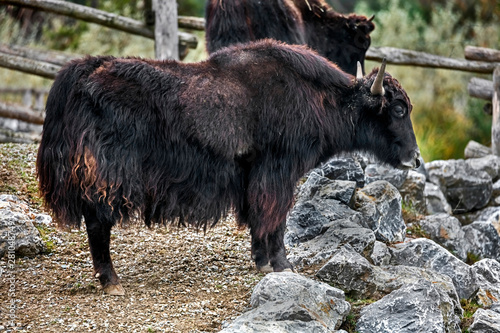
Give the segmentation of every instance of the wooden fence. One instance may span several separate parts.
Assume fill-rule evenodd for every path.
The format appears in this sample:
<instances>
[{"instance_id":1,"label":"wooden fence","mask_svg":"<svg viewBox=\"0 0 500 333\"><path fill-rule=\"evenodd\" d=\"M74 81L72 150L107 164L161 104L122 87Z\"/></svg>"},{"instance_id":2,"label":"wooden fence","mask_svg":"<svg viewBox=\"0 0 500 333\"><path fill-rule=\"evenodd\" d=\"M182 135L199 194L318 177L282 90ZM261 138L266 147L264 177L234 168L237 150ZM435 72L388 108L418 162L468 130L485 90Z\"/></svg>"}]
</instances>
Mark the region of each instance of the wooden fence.
<instances>
[{"instance_id":1,"label":"wooden fence","mask_svg":"<svg viewBox=\"0 0 500 333\"><path fill-rule=\"evenodd\" d=\"M469 46L465 50L465 59L456 59L409 50L387 47L372 47L367 51L366 60L380 61L385 57L389 64L454 70L484 74L493 74L493 80L474 78L469 82L468 89L470 96L491 101L491 104L487 104L486 111L491 112L493 117L492 136L492 146L494 153L500 156L500 51ZM154 30L151 23L146 19L146 23L96 9L59 0L0 0L0 4L8 4L32 8L98 24L129 33L155 39L155 49L158 59L173 55L163 52L163 47L164 35L171 33L164 28L169 24L164 23L165 11L173 11L162 4L164 0L151 0L160 2L155 11L156 22ZM16 46L0 45L0 67L7 68L52 79L63 64L79 56L59 52L39 50ZM25 106L6 105L0 102L0 116L39 120L31 110ZM188 17L179 16L176 20L179 28L185 28L193 30L204 30L205 23L203 18ZM198 42L196 36L183 32L178 32L179 53L184 54L188 48L195 48Z\"/></svg>"}]
</instances>

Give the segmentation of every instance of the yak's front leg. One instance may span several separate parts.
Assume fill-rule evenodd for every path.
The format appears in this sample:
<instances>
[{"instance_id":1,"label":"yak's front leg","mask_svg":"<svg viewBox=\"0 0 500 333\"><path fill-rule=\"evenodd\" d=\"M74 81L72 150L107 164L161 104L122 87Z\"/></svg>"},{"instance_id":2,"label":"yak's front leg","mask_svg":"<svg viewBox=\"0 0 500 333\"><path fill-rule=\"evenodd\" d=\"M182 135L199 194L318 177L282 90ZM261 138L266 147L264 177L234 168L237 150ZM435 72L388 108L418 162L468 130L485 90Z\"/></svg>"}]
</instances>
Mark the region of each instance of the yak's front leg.
<instances>
[{"instance_id":1,"label":"yak's front leg","mask_svg":"<svg viewBox=\"0 0 500 333\"><path fill-rule=\"evenodd\" d=\"M251 232L252 236L252 256L255 262L258 271L266 273L270 272L293 271L293 267L287 259L286 256L286 252L284 244L284 232L286 223L284 220L275 232L268 234L261 238L257 236L255 232Z\"/></svg>"},{"instance_id":2,"label":"yak's front leg","mask_svg":"<svg viewBox=\"0 0 500 333\"><path fill-rule=\"evenodd\" d=\"M112 225L109 221L101 221L98 219L94 208L89 208L84 211L85 222L86 224L90 250L93 262L94 270L94 276L99 279L99 280L104 292L111 295L124 295L125 292L114 269L110 254L110 233Z\"/></svg>"},{"instance_id":3,"label":"yak's front leg","mask_svg":"<svg viewBox=\"0 0 500 333\"><path fill-rule=\"evenodd\" d=\"M267 246L269 261L275 272L288 271L293 271L293 267L286 257L286 252L284 242L284 234L286 226L286 220L283 220L279 227L275 232L268 235L268 239Z\"/></svg>"},{"instance_id":4,"label":"yak's front leg","mask_svg":"<svg viewBox=\"0 0 500 333\"><path fill-rule=\"evenodd\" d=\"M286 216L293 203L293 195L295 182L291 176L291 172L282 167L276 168L276 166L283 166L287 163L264 163L253 169L250 175L247 194L248 210L248 224L250 228L252 239L252 255L258 270L265 272L273 271L278 272L286 270L292 270L292 266L287 259L284 244L284 235L286 224Z\"/></svg>"}]
</instances>

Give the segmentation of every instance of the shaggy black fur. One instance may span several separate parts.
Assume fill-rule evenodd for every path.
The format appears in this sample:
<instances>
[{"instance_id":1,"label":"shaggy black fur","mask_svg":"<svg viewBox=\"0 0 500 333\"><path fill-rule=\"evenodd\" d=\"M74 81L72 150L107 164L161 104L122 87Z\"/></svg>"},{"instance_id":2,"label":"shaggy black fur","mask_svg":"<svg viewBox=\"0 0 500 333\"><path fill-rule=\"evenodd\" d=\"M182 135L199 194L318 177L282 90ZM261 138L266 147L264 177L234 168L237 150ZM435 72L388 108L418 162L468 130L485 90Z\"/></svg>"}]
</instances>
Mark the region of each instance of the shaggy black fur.
<instances>
[{"instance_id":1,"label":"shaggy black fur","mask_svg":"<svg viewBox=\"0 0 500 333\"><path fill-rule=\"evenodd\" d=\"M371 40L369 35L375 28L374 23L365 17L353 14L345 16L336 12L323 0L208 0L206 6L206 37L207 51L211 53L225 46L268 38L279 40L291 44L306 44L336 64L346 72L355 75L358 61L364 66L365 54L370 45Z\"/></svg>"},{"instance_id":2,"label":"shaggy black fur","mask_svg":"<svg viewBox=\"0 0 500 333\"><path fill-rule=\"evenodd\" d=\"M291 267L285 256L283 237L286 215L292 205L295 184L304 173L337 153L359 150L369 150L383 161L396 167L413 158L417 147L410 118L411 103L397 81L387 74L384 81L386 96L372 96L369 89L378 70L358 81L306 47L291 46L270 40L226 48L213 54L207 61L193 64L132 58L89 57L71 62L60 71L48 96L45 122L37 160L37 168L41 193L61 226L78 226L84 215L87 226L94 265L103 286L119 283L109 255L109 231L115 223L139 216L148 224L172 222L187 223L204 228L211 226L233 209L239 223L251 229L252 249L258 268L270 263L276 272Z\"/></svg>"}]
</instances>

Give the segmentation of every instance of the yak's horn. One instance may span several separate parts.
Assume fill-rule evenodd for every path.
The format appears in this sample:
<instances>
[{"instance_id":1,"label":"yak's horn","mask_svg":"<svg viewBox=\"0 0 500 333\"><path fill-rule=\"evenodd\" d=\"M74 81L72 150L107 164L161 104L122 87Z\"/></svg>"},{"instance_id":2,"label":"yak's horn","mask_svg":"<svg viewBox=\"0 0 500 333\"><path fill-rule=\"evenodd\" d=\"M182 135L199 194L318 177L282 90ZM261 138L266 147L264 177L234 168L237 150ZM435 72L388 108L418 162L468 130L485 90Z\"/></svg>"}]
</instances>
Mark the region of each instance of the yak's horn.
<instances>
[{"instance_id":1,"label":"yak's horn","mask_svg":"<svg viewBox=\"0 0 500 333\"><path fill-rule=\"evenodd\" d=\"M362 66L361 65L359 61L357 63L357 67L356 80L359 80L363 78Z\"/></svg>"},{"instance_id":2,"label":"yak's horn","mask_svg":"<svg viewBox=\"0 0 500 333\"><path fill-rule=\"evenodd\" d=\"M375 14L373 14L369 19L368 17L368 21L372 21L375 17Z\"/></svg>"},{"instance_id":3,"label":"yak's horn","mask_svg":"<svg viewBox=\"0 0 500 333\"><path fill-rule=\"evenodd\" d=\"M383 80L385 71L386 63L386 59L384 58L382 62L382 64L378 72L374 82L371 88L371 91L372 95L382 95L382 97L385 93L385 91L383 87Z\"/></svg>"}]
</instances>

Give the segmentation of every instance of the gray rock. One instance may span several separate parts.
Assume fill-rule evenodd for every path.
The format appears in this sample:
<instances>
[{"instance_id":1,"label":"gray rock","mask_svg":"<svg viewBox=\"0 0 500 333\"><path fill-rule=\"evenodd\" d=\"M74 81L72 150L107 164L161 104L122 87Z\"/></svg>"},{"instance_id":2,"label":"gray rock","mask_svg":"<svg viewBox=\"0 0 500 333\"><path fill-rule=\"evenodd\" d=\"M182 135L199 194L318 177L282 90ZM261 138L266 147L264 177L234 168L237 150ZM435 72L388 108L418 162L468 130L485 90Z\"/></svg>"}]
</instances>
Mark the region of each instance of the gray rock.
<instances>
[{"instance_id":1,"label":"gray rock","mask_svg":"<svg viewBox=\"0 0 500 333\"><path fill-rule=\"evenodd\" d=\"M355 209L363 214L365 218L362 220L363 226L373 230L378 240L386 242L396 242L401 241L405 238L406 226L402 217L401 202L401 196L395 187L386 181L381 180L369 184L361 189L357 190L354 197L355 203Z\"/></svg>"},{"instance_id":2,"label":"gray rock","mask_svg":"<svg viewBox=\"0 0 500 333\"><path fill-rule=\"evenodd\" d=\"M491 204L495 206L500 206L500 180L497 180L494 184L493 182L492 193L490 203Z\"/></svg>"},{"instance_id":3,"label":"gray rock","mask_svg":"<svg viewBox=\"0 0 500 333\"><path fill-rule=\"evenodd\" d=\"M461 221L462 225L466 225L471 223L475 221L483 221L498 222L498 218L500 214L500 207L486 207L477 211L461 214L454 215Z\"/></svg>"},{"instance_id":4,"label":"gray rock","mask_svg":"<svg viewBox=\"0 0 500 333\"><path fill-rule=\"evenodd\" d=\"M485 171L472 169L464 160L448 160L446 161L435 161L427 163L426 166L429 176L429 180L440 187L452 208L454 213L463 213L482 208L487 205L490 199L492 191L492 180L489 174Z\"/></svg>"},{"instance_id":5,"label":"gray rock","mask_svg":"<svg viewBox=\"0 0 500 333\"><path fill-rule=\"evenodd\" d=\"M14 211L18 205L24 205L17 200L17 198L3 195L0 199L0 258L12 251L18 256L33 256L46 250L45 242L43 242L39 232L33 224L33 214Z\"/></svg>"},{"instance_id":6,"label":"gray rock","mask_svg":"<svg viewBox=\"0 0 500 333\"><path fill-rule=\"evenodd\" d=\"M450 215L452 214L452 210L444 195L439 186L429 182L426 182L424 190L424 197L426 209L427 214L445 213Z\"/></svg>"},{"instance_id":7,"label":"gray rock","mask_svg":"<svg viewBox=\"0 0 500 333\"><path fill-rule=\"evenodd\" d=\"M317 272L316 277L322 281L343 290L350 295L358 299L375 298L379 298L388 294L406 284L411 284L420 279L427 280L435 284L439 284L441 289L444 290L453 301L456 307L460 307L460 303L452 281L449 277L440 274L433 271L416 267L402 266L385 266L381 267L372 265L369 261L353 250L350 246L346 245L337 251L328 262Z\"/></svg>"},{"instance_id":8,"label":"gray rock","mask_svg":"<svg viewBox=\"0 0 500 333\"><path fill-rule=\"evenodd\" d=\"M494 182L498 177L500 169L500 157L493 155L488 155L483 157L467 159L465 162L471 169L478 171L483 171L487 173Z\"/></svg>"},{"instance_id":9,"label":"gray rock","mask_svg":"<svg viewBox=\"0 0 500 333\"><path fill-rule=\"evenodd\" d=\"M371 255L370 253L370 258L374 264L378 266L389 265L391 256L390 252L386 244L382 242L378 241L375 241Z\"/></svg>"},{"instance_id":10,"label":"gray rock","mask_svg":"<svg viewBox=\"0 0 500 333\"><path fill-rule=\"evenodd\" d=\"M479 305L486 307L490 307L494 304L500 301L500 264L497 260L491 259L484 259L472 265L472 270L476 273L479 290L476 296ZM499 307L500 303L498 303Z\"/></svg>"},{"instance_id":11,"label":"gray rock","mask_svg":"<svg viewBox=\"0 0 500 333\"><path fill-rule=\"evenodd\" d=\"M328 229L331 222L341 219L351 218L359 213L353 210L347 205L352 199L355 189L355 182L339 180L332 180L316 173L312 172L306 181L301 187L297 197L297 201L290 213L287 220L287 228L285 234L285 244L292 246L297 244L314 238L323 233Z\"/></svg>"},{"instance_id":12,"label":"gray rock","mask_svg":"<svg viewBox=\"0 0 500 333\"><path fill-rule=\"evenodd\" d=\"M356 186L356 181L337 180L333 180L323 176L315 172L311 172L305 183L301 186L297 197L297 201L303 201L311 199L314 197L325 199L335 199L347 205L351 202Z\"/></svg>"},{"instance_id":13,"label":"gray rock","mask_svg":"<svg viewBox=\"0 0 500 333\"><path fill-rule=\"evenodd\" d=\"M369 255L372 251L375 240L375 234L369 229L361 227L358 223L348 219L341 219L330 223L326 232L315 238L306 242L301 243L296 246L289 248L288 260L298 269L303 267L322 263L329 259L335 251L343 245L348 244L352 246L354 250L365 255Z\"/></svg>"},{"instance_id":14,"label":"gray rock","mask_svg":"<svg viewBox=\"0 0 500 333\"><path fill-rule=\"evenodd\" d=\"M490 308L490 310L491 310L500 314L500 302L495 302L497 303L492 304Z\"/></svg>"},{"instance_id":15,"label":"gray rock","mask_svg":"<svg viewBox=\"0 0 500 333\"><path fill-rule=\"evenodd\" d=\"M490 222L477 221L462 228L467 246L467 251L481 258L490 258L500 260L500 238L499 231L496 229L494 224Z\"/></svg>"},{"instance_id":16,"label":"gray rock","mask_svg":"<svg viewBox=\"0 0 500 333\"><path fill-rule=\"evenodd\" d=\"M368 164L365 169L365 174L366 184L369 184L379 180L384 180L390 183L399 190L406 179L408 174L408 170L403 170L397 169L387 165L381 164Z\"/></svg>"},{"instance_id":17,"label":"gray rock","mask_svg":"<svg viewBox=\"0 0 500 333\"><path fill-rule=\"evenodd\" d=\"M419 267L433 270L441 274L446 275L452 279L456 290L460 298L469 299L478 289L476 273L472 270L470 266L458 259L445 249L437 244L433 241L425 238L419 238L403 243L396 244L390 249L391 253L391 259L390 263L393 265L403 265Z\"/></svg>"},{"instance_id":18,"label":"gray rock","mask_svg":"<svg viewBox=\"0 0 500 333\"><path fill-rule=\"evenodd\" d=\"M426 213L426 209L424 192L426 184L426 176L416 171L410 170L407 175L406 179L399 189L403 201L410 205L418 212L422 214Z\"/></svg>"},{"instance_id":19,"label":"gray rock","mask_svg":"<svg viewBox=\"0 0 500 333\"><path fill-rule=\"evenodd\" d=\"M441 213L440 214L430 215L426 217L418 222L422 230L424 230L430 237L434 241L447 249L460 259L464 261L467 259L468 245L465 239L465 234L463 230L460 221L456 218L447 214Z\"/></svg>"},{"instance_id":20,"label":"gray rock","mask_svg":"<svg viewBox=\"0 0 500 333\"><path fill-rule=\"evenodd\" d=\"M270 273L263 278L254 289L250 301L252 309L239 317L225 329L221 332L227 333L232 332L334 332L342 323L350 310L350 304L345 301L344 292L323 283L317 282L294 273Z\"/></svg>"},{"instance_id":21,"label":"gray rock","mask_svg":"<svg viewBox=\"0 0 500 333\"><path fill-rule=\"evenodd\" d=\"M335 180L339 180L356 181L357 187L361 187L365 185L365 175L360 163L358 160L352 157L337 157L332 159L327 163L320 168L316 169L315 168L315 172L325 177Z\"/></svg>"},{"instance_id":22,"label":"gray rock","mask_svg":"<svg viewBox=\"0 0 500 333\"><path fill-rule=\"evenodd\" d=\"M330 220L324 216L309 202L297 203L288 216L286 230L284 239L286 245L291 246L314 238L323 233L328 227Z\"/></svg>"},{"instance_id":23,"label":"gray rock","mask_svg":"<svg viewBox=\"0 0 500 333\"><path fill-rule=\"evenodd\" d=\"M361 310L361 316L357 323L356 328L357 332L363 333L367 332L371 333L375 332L380 333L407 333L423 332L427 333L460 332L459 322L460 322L461 309L456 307L455 303L439 285L426 280L419 280L412 284L405 285L399 289L394 291L380 300L367 306Z\"/></svg>"},{"instance_id":24,"label":"gray rock","mask_svg":"<svg viewBox=\"0 0 500 333\"><path fill-rule=\"evenodd\" d=\"M474 320L473 324L470 326L469 331L472 333L500 333L500 314L494 311L480 308L475 312L473 316Z\"/></svg>"},{"instance_id":25,"label":"gray rock","mask_svg":"<svg viewBox=\"0 0 500 333\"><path fill-rule=\"evenodd\" d=\"M491 148L483 145L475 141L471 140L472 141L469 141L466 147L464 152L464 156L466 159L473 158L478 158L483 157L492 153Z\"/></svg>"}]
</instances>

